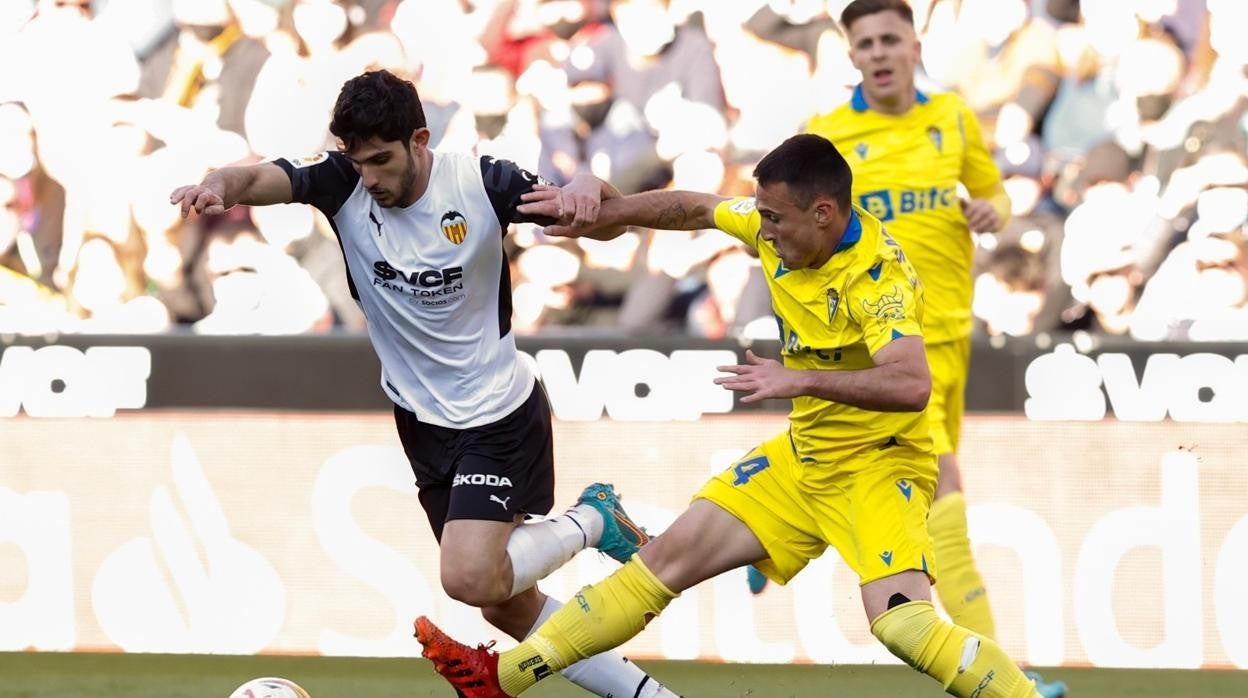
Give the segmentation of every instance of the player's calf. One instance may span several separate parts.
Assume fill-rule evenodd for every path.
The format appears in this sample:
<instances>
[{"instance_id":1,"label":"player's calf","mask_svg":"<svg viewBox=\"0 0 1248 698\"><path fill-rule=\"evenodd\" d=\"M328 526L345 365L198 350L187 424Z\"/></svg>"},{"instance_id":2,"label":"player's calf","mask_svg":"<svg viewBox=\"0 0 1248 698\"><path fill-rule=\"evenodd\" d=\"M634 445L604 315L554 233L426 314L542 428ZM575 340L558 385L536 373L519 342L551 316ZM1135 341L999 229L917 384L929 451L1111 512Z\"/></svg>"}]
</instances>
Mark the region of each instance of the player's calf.
<instances>
[{"instance_id":1,"label":"player's calf","mask_svg":"<svg viewBox=\"0 0 1248 698\"><path fill-rule=\"evenodd\" d=\"M911 601L902 594L895 594L886 611L875 618L871 625L871 631L892 653L917 670L939 681L949 694L963 698L1033 698L1038 696L1033 684L994 641L942 620L929 601Z\"/></svg>"}]
</instances>

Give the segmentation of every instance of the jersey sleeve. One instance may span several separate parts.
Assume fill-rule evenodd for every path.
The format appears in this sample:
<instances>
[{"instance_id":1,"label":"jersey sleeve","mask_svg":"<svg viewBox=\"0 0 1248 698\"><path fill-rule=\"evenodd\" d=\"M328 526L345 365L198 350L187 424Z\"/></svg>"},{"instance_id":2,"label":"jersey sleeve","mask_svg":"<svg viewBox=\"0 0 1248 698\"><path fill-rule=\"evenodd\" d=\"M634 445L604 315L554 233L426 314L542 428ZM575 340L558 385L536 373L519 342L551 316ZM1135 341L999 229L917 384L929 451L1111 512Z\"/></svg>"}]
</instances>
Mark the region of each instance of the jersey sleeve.
<instances>
[{"instance_id":1,"label":"jersey sleeve","mask_svg":"<svg viewBox=\"0 0 1248 698\"><path fill-rule=\"evenodd\" d=\"M523 223L527 222L545 226L553 225L558 222L551 217L520 214L516 209L522 202L520 197L524 194L532 191L536 184L550 184L539 176L517 166L513 161L499 160L489 156L482 156L480 160L482 179L488 197L502 229L505 234L510 223Z\"/></svg>"},{"instance_id":2,"label":"jersey sleeve","mask_svg":"<svg viewBox=\"0 0 1248 698\"><path fill-rule=\"evenodd\" d=\"M964 154L960 179L973 198L990 198L1003 191L1001 174L984 142L979 121L965 104L959 104L958 119L959 127L964 139Z\"/></svg>"},{"instance_id":3,"label":"jersey sleeve","mask_svg":"<svg viewBox=\"0 0 1248 698\"><path fill-rule=\"evenodd\" d=\"M758 250L758 238L761 225L761 218L755 207L755 199L751 197L737 197L720 202L714 209L714 221L717 228L739 240L753 249Z\"/></svg>"},{"instance_id":4,"label":"jersey sleeve","mask_svg":"<svg viewBox=\"0 0 1248 698\"><path fill-rule=\"evenodd\" d=\"M881 259L852 282L850 290L852 316L858 321L863 333L863 340L872 355L894 340L904 336L922 336L922 287L913 269L908 263L894 257Z\"/></svg>"},{"instance_id":5,"label":"jersey sleeve","mask_svg":"<svg viewBox=\"0 0 1248 698\"><path fill-rule=\"evenodd\" d=\"M274 164L284 170L291 181L292 201L313 205L332 219L357 186L359 176L346 156L337 152L323 152L307 158L273 160Z\"/></svg>"}]
</instances>

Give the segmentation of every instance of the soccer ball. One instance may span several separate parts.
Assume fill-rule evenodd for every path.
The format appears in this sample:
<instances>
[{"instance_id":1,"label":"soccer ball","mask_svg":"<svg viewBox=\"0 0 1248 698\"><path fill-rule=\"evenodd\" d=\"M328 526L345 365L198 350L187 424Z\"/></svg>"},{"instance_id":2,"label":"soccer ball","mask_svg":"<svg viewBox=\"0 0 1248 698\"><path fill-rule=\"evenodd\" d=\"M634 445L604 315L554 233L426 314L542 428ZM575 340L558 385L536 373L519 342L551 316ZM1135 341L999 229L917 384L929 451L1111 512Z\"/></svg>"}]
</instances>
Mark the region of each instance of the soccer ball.
<instances>
[{"instance_id":1,"label":"soccer ball","mask_svg":"<svg viewBox=\"0 0 1248 698\"><path fill-rule=\"evenodd\" d=\"M310 698L308 692L292 681L282 678L266 677L253 679L236 688L229 698Z\"/></svg>"}]
</instances>

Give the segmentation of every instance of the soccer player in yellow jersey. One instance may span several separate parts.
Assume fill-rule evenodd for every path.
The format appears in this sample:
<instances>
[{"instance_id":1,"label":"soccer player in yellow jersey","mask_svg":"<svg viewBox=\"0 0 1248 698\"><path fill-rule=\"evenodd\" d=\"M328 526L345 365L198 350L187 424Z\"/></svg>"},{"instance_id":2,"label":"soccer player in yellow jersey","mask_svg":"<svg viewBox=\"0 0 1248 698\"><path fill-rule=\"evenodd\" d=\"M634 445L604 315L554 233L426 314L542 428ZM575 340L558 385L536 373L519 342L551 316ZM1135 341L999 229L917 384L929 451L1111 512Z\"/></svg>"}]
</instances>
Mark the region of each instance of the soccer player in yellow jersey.
<instances>
[{"instance_id":1,"label":"soccer player in yellow jersey","mask_svg":"<svg viewBox=\"0 0 1248 698\"><path fill-rule=\"evenodd\" d=\"M830 139L847 159L854 174L853 201L881 220L908 255L924 285L926 301L923 330L932 378L932 392L928 408L940 473L928 524L941 574L935 589L955 623L989 637L995 637L995 626L983 580L975 564L967 532L966 507L956 453L961 427L970 356L973 232L999 231L1009 218L1009 200L1001 184L1001 176L983 142L976 117L956 93L924 94L915 88L915 72L920 60L920 45L915 32L911 8L902 0L855 0L845 7L840 18L849 42L851 60L864 76L848 104L809 120L806 131ZM1057 698L1065 694L1065 684L1037 682L1045 698ZM964 184L970 199L959 198L958 183Z\"/></svg>"},{"instance_id":2,"label":"soccer player in yellow jersey","mask_svg":"<svg viewBox=\"0 0 1248 698\"><path fill-rule=\"evenodd\" d=\"M720 573L752 563L777 582L785 583L832 544L860 577L863 606L873 633L896 656L939 681L951 695L981 698L1035 698L1034 686L993 640L943 620L930 603L930 586L937 573L926 523L938 471L925 410L931 385L922 332L924 288L902 250L873 215L850 204L852 177L846 161L829 140L810 134L792 137L763 158L755 168L756 198L728 198L694 192L656 191L603 201L594 229L547 229L554 234L612 237L627 224L678 230L718 228L758 251L782 334L782 362L747 354L747 364L721 368L729 375L714 380L749 402L770 398L792 398L790 429L763 443L706 484L674 524L609 578L583 589L525 642L501 654L456 643L423 617L416 620L417 636L438 671L469 698L517 696L551 673L631 639L684 590ZM560 210L538 190L520 210L559 217Z\"/></svg>"}]
</instances>

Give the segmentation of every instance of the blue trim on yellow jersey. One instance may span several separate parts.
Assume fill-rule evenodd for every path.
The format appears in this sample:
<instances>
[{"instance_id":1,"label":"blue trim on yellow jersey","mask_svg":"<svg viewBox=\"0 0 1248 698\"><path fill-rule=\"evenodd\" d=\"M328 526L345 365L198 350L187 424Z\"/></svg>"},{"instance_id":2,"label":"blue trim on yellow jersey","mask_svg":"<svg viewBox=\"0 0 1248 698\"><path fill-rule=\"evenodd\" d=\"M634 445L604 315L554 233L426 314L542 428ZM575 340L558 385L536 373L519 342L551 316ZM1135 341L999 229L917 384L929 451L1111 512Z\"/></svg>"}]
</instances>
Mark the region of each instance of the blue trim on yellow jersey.
<instances>
[{"instance_id":1,"label":"blue trim on yellow jersey","mask_svg":"<svg viewBox=\"0 0 1248 698\"><path fill-rule=\"evenodd\" d=\"M834 251L834 254L844 251L858 242L862 234L862 223L856 212L851 209L849 218L846 229L840 241Z\"/></svg>"},{"instance_id":2,"label":"blue trim on yellow jersey","mask_svg":"<svg viewBox=\"0 0 1248 698\"><path fill-rule=\"evenodd\" d=\"M854 89L851 100L851 106L853 110L860 113L866 112L869 108L862 85L860 82ZM915 89L916 104L926 104L930 98L922 91Z\"/></svg>"}]
</instances>

